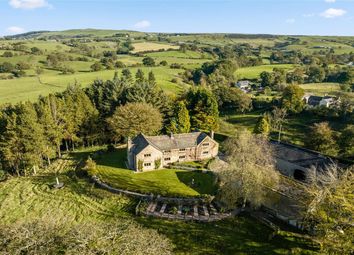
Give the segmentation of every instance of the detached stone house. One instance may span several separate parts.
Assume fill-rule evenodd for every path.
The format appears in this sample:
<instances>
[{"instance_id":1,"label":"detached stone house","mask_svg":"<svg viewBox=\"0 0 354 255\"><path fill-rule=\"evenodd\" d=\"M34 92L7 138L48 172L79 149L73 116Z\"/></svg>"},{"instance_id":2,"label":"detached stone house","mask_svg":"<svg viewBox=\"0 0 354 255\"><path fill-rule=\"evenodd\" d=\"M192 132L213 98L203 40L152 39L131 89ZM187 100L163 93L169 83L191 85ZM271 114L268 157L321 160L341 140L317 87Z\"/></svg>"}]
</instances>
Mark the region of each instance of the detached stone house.
<instances>
[{"instance_id":1,"label":"detached stone house","mask_svg":"<svg viewBox=\"0 0 354 255\"><path fill-rule=\"evenodd\" d=\"M332 107L338 105L340 102L339 98L332 97L330 96L325 96L323 97L319 96L307 95L303 98L308 107L319 107L323 106L329 108L327 107Z\"/></svg>"},{"instance_id":2,"label":"detached stone house","mask_svg":"<svg viewBox=\"0 0 354 255\"><path fill-rule=\"evenodd\" d=\"M127 154L129 168L138 171L148 171L163 168L174 162L182 162L199 161L216 157L218 153L218 143L213 138L213 132L211 132L210 136L201 132L191 132L193 133L176 134L156 136L147 136L143 134L140 134L133 139L128 139Z\"/></svg>"},{"instance_id":3,"label":"detached stone house","mask_svg":"<svg viewBox=\"0 0 354 255\"><path fill-rule=\"evenodd\" d=\"M243 91L247 92L250 88L250 82L247 80L241 80L243 81L239 81L236 83L236 87L237 87Z\"/></svg>"}]
</instances>

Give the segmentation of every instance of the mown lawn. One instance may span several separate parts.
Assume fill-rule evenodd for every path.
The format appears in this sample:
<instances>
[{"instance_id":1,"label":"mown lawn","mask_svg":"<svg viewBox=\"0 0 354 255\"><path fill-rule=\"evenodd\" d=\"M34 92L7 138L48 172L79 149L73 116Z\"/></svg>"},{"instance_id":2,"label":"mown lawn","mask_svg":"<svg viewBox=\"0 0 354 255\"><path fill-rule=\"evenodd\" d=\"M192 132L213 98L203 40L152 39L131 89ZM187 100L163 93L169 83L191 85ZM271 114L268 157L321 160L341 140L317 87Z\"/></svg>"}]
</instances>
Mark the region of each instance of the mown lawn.
<instances>
[{"instance_id":1,"label":"mown lawn","mask_svg":"<svg viewBox=\"0 0 354 255\"><path fill-rule=\"evenodd\" d=\"M96 160L97 164L97 174L104 182L108 183L112 186L118 188L150 194L150 193L163 195L166 196L197 196L203 194L214 194L216 190L215 178L213 174L209 173L203 173L200 171L188 171L172 169L156 170L147 172L137 173L131 170L126 169L125 164L126 156L126 150L124 149L118 149L112 152L108 152L102 155ZM192 182L194 178L194 185Z\"/></svg>"}]
</instances>

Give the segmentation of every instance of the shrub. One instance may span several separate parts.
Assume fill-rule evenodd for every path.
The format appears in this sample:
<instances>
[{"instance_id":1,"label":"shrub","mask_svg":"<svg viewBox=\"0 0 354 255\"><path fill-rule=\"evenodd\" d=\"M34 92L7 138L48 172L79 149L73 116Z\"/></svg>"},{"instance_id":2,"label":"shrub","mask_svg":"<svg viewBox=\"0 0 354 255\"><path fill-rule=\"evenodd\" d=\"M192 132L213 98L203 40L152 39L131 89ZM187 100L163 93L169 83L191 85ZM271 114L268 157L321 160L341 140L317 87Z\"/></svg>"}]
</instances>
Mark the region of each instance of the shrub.
<instances>
[{"instance_id":1,"label":"shrub","mask_svg":"<svg viewBox=\"0 0 354 255\"><path fill-rule=\"evenodd\" d=\"M99 62L95 62L92 66L91 64L91 67L90 67L92 71L99 71L103 69L103 65Z\"/></svg>"},{"instance_id":2,"label":"shrub","mask_svg":"<svg viewBox=\"0 0 354 255\"><path fill-rule=\"evenodd\" d=\"M145 57L142 61L145 66L155 66L155 62L153 58L149 57Z\"/></svg>"},{"instance_id":3,"label":"shrub","mask_svg":"<svg viewBox=\"0 0 354 255\"><path fill-rule=\"evenodd\" d=\"M2 56L5 57L13 57L13 53L9 51L5 51L7 52L4 52Z\"/></svg>"},{"instance_id":4,"label":"shrub","mask_svg":"<svg viewBox=\"0 0 354 255\"><path fill-rule=\"evenodd\" d=\"M161 158L157 159L154 161L155 165L155 169L159 169L161 165Z\"/></svg>"},{"instance_id":5,"label":"shrub","mask_svg":"<svg viewBox=\"0 0 354 255\"><path fill-rule=\"evenodd\" d=\"M170 68L173 69L182 69L182 65L177 63L174 63L170 65Z\"/></svg>"},{"instance_id":6,"label":"shrub","mask_svg":"<svg viewBox=\"0 0 354 255\"><path fill-rule=\"evenodd\" d=\"M26 75L26 72L22 70L13 70L12 72L14 76L18 78L22 77Z\"/></svg>"},{"instance_id":7,"label":"shrub","mask_svg":"<svg viewBox=\"0 0 354 255\"><path fill-rule=\"evenodd\" d=\"M29 63L21 61L22 62L18 62L15 67L16 69L21 70L27 70L31 68L31 65Z\"/></svg>"},{"instance_id":8,"label":"shrub","mask_svg":"<svg viewBox=\"0 0 354 255\"><path fill-rule=\"evenodd\" d=\"M169 65L168 64L167 61L164 60L160 62L160 65L165 66Z\"/></svg>"},{"instance_id":9,"label":"shrub","mask_svg":"<svg viewBox=\"0 0 354 255\"><path fill-rule=\"evenodd\" d=\"M6 173L2 170L0 168L0 181L2 181L6 180Z\"/></svg>"},{"instance_id":10,"label":"shrub","mask_svg":"<svg viewBox=\"0 0 354 255\"><path fill-rule=\"evenodd\" d=\"M113 144L109 144L107 147L107 151L110 152L116 151L115 150L115 148Z\"/></svg>"},{"instance_id":11,"label":"shrub","mask_svg":"<svg viewBox=\"0 0 354 255\"><path fill-rule=\"evenodd\" d=\"M86 171L91 175L96 175L97 173L97 166L95 161L90 157L89 156L85 163L85 166L82 168Z\"/></svg>"},{"instance_id":12,"label":"shrub","mask_svg":"<svg viewBox=\"0 0 354 255\"><path fill-rule=\"evenodd\" d=\"M143 169L143 160L138 160L138 170L141 172Z\"/></svg>"},{"instance_id":13,"label":"shrub","mask_svg":"<svg viewBox=\"0 0 354 255\"><path fill-rule=\"evenodd\" d=\"M115 63L115 67L118 68L125 68L126 67L124 63L121 61L116 61Z\"/></svg>"},{"instance_id":14,"label":"shrub","mask_svg":"<svg viewBox=\"0 0 354 255\"><path fill-rule=\"evenodd\" d=\"M58 69L60 70L62 74L74 74L75 72L76 71L72 68L67 66L64 66Z\"/></svg>"},{"instance_id":15,"label":"shrub","mask_svg":"<svg viewBox=\"0 0 354 255\"><path fill-rule=\"evenodd\" d=\"M160 234L155 230L144 228L132 221L102 221L72 224L62 221L65 216L59 213L53 215L46 215L35 221L26 221L18 222L6 225L0 223L0 238L1 242L0 249L0 254L24 254L29 255L44 254L120 254L124 255L133 254L143 254L147 255L158 254L173 254L173 245L170 240Z\"/></svg>"}]
</instances>

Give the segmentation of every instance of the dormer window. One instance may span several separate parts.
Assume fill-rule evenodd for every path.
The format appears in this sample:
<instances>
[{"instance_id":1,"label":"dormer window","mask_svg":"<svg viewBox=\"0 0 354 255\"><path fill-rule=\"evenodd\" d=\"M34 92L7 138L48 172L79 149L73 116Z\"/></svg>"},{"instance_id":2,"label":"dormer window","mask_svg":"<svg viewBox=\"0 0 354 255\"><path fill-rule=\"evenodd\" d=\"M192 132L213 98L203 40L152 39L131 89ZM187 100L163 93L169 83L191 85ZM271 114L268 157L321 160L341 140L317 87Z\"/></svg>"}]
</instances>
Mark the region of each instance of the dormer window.
<instances>
[{"instance_id":1,"label":"dormer window","mask_svg":"<svg viewBox=\"0 0 354 255\"><path fill-rule=\"evenodd\" d=\"M144 157L151 157L151 156L150 152L149 154L144 154Z\"/></svg>"},{"instance_id":2,"label":"dormer window","mask_svg":"<svg viewBox=\"0 0 354 255\"><path fill-rule=\"evenodd\" d=\"M201 145L205 146L209 146L209 143L204 143Z\"/></svg>"}]
</instances>

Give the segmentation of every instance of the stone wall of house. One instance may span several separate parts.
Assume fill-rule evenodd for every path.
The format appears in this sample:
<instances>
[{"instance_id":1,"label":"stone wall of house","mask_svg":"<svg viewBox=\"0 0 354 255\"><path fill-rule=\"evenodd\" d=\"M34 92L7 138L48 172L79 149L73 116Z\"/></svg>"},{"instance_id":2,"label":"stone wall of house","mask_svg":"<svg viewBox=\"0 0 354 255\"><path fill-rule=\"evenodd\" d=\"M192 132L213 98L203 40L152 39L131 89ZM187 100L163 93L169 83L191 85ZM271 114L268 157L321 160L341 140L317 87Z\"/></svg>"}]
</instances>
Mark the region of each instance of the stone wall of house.
<instances>
[{"instance_id":1,"label":"stone wall of house","mask_svg":"<svg viewBox=\"0 0 354 255\"><path fill-rule=\"evenodd\" d=\"M206 137L203 142L201 142L198 146L196 150L196 160L202 160L212 158L217 156L218 152L218 143L209 137Z\"/></svg>"},{"instance_id":2,"label":"stone wall of house","mask_svg":"<svg viewBox=\"0 0 354 255\"><path fill-rule=\"evenodd\" d=\"M163 166L163 155L161 151L150 145L147 146L147 147L143 149L140 153L135 156L135 160L136 164L135 165L136 171L138 168L138 164L139 160L142 160L143 162L143 171L148 171L157 169L155 165L155 161L157 160L161 160L161 163L159 167L160 170Z\"/></svg>"},{"instance_id":3,"label":"stone wall of house","mask_svg":"<svg viewBox=\"0 0 354 255\"><path fill-rule=\"evenodd\" d=\"M153 146L149 145L138 154L129 153L129 142L128 145L128 160L130 168L138 171L138 163L140 159L143 163L143 171L148 171L157 169L155 165L155 160L162 160L159 169L167 166L172 163L179 162L183 162L198 161L216 157L218 153L218 143L209 137L206 137L198 146L194 147L185 148L177 149L173 149L166 151L161 152L160 150Z\"/></svg>"}]
</instances>

